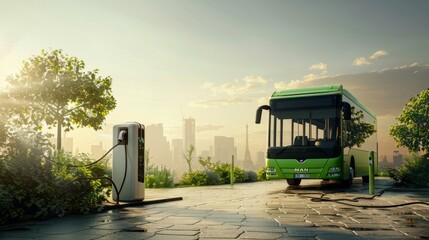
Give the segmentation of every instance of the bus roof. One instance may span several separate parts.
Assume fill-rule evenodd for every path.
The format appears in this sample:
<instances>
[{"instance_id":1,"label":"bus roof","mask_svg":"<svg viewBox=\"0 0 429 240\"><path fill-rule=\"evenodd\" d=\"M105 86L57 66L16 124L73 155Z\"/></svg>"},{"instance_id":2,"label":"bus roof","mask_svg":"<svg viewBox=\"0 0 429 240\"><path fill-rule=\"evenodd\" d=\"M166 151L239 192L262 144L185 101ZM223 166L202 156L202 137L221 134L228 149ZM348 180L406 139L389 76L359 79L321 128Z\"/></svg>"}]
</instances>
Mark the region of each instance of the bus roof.
<instances>
[{"instance_id":1,"label":"bus roof","mask_svg":"<svg viewBox=\"0 0 429 240\"><path fill-rule=\"evenodd\" d=\"M289 89L277 90L272 94L271 99L284 98L304 97L315 96L329 95L342 94L346 96L353 101L353 102L375 118L375 115L356 99L350 92L343 88L342 84L338 84L334 85L302 88L294 89Z\"/></svg>"}]
</instances>

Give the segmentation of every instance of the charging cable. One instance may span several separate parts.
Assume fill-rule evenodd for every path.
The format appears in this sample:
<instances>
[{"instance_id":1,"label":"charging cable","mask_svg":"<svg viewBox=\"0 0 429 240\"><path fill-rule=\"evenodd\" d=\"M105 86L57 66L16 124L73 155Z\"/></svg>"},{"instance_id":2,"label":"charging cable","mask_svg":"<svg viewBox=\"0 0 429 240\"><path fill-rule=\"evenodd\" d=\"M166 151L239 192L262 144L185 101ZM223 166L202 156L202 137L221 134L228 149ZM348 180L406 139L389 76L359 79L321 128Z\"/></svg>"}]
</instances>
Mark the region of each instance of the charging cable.
<instances>
[{"instance_id":1,"label":"charging cable","mask_svg":"<svg viewBox=\"0 0 429 240\"><path fill-rule=\"evenodd\" d=\"M127 131L123 130L121 130L118 137L118 143L116 144L105 153L102 157L95 161L87 164L79 165L68 164L64 164L54 161L55 164L60 165L65 165L69 167L89 167L99 162L105 158L112 150L118 146L123 144L125 148L125 170L124 177L121 184L120 189L118 190L116 185L112 179L106 176L100 177L95 177L79 178L72 181L78 181L82 179L91 180L105 179L111 182L114 188L115 192L117 196L116 203L116 205L118 205L120 200L120 194L123 188L126 179L127 171L128 154L127 153L128 149L127 148L128 141L127 140Z\"/></svg>"}]
</instances>

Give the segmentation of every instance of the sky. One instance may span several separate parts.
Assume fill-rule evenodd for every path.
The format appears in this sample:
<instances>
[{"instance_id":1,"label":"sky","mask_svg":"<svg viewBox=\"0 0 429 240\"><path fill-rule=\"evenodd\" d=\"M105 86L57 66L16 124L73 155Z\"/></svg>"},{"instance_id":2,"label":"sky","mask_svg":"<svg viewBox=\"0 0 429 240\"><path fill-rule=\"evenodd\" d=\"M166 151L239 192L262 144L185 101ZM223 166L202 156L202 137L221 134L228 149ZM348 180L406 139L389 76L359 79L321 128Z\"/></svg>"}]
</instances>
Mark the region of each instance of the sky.
<instances>
[{"instance_id":1,"label":"sky","mask_svg":"<svg viewBox=\"0 0 429 240\"><path fill-rule=\"evenodd\" d=\"M259 105L266 104L270 95L277 89L335 84L343 84L378 116L380 154L391 155L394 145L387 132L409 98L429 87L429 1L368 1L335 0L233 1L195 1L100 1L50 1L0 0L0 88L7 89L6 76L19 72L23 60L38 54L43 50L63 49L65 53L85 61L87 70L100 69L100 76L111 76L113 80L112 90L118 106L107 117L103 132L84 129L73 131L67 135L75 138L75 145L82 151L90 151L90 145L103 141L108 149L111 145L111 129L113 125L135 120L146 125L162 123L168 140L182 137L182 118L196 118L197 132L197 150L208 150L215 136L235 137L239 158L244 156L245 126L249 125L249 142L254 160L257 151L266 149L266 124L254 125L255 111Z\"/></svg>"}]
</instances>

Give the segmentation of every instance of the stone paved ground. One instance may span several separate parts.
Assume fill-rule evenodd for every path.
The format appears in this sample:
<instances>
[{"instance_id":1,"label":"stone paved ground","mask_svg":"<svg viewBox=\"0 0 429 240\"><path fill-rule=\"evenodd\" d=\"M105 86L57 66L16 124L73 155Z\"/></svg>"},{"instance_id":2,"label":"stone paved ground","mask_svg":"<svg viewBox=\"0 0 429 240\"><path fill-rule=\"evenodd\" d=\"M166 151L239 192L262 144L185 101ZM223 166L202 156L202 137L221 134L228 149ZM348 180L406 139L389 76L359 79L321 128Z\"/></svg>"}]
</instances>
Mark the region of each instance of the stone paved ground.
<instances>
[{"instance_id":1,"label":"stone paved ground","mask_svg":"<svg viewBox=\"0 0 429 240\"><path fill-rule=\"evenodd\" d=\"M182 196L183 200L179 201L113 210L103 213L80 216L69 216L41 221L36 221L0 226L0 239L153 239L314 239L412 239L429 237L429 206L419 204L390 208L372 208L376 206L387 206L412 202L429 200L429 192L399 192L391 190L387 191L380 197L369 199L367 186L358 181L351 188L345 189L335 183L315 181L304 181L299 189L288 188L286 181L271 181L265 182L207 187L164 189L147 189L146 198ZM390 181L386 179L377 179L377 192L387 187Z\"/></svg>"}]
</instances>

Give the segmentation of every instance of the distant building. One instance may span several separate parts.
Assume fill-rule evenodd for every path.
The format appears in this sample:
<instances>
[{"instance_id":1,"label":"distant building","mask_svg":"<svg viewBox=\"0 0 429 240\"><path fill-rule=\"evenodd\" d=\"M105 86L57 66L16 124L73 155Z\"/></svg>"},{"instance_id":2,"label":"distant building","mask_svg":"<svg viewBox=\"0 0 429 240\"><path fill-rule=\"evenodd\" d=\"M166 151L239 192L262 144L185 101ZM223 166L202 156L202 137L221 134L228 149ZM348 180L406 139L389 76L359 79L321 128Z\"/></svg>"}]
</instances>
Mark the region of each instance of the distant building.
<instances>
[{"instance_id":1,"label":"distant building","mask_svg":"<svg viewBox=\"0 0 429 240\"><path fill-rule=\"evenodd\" d=\"M392 167L392 165L388 160L386 155L382 155L381 157L380 155L381 161L379 161L379 168L383 170L383 169Z\"/></svg>"},{"instance_id":2,"label":"distant building","mask_svg":"<svg viewBox=\"0 0 429 240\"><path fill-rule=\"evenodd\" d=\"M183 130L184 148L185 150L189 149L189 146L192 145L195 147L195 119L191 118L187 118L189 119L183 119Z\"/></svg>"},{"instance_id":3,"label":"distant building","mask_svg":"<svg viewBox=\"0 0 429 240\"><path fill-rule=\"evenodd\" d=\"M214 162L218 161L222 162L227 163L231 162L231 157L232 155L237 156L236 152L236 148L234 142L234 137L216 136L214 138Z\"/></svg>"},{"instance_id":4,"label":"distant building","mask_svg":"<svg viewBox=\"0 0 429 240\"><path fill-rule=\"evenodd\" d=\"M101 157L105 154L105 150L104 150L102 142L100 141L101 142L97 145L91 145L91 153L93 156L93 157L97 159Z\"/></svg>"},{"instance_id":5,"label":"distant building","mask_svg":"<svg viewBox=\"0 0 429 240\"><path fill-rule=\"evenodd\" d=\"M210 151L208 150L205 150L201 151L201 152L199 156L203 158L210 157L212 157L210 155Z\"/></svg>"},{"instance_id":6,"label":"distant building","mask_svg":"<svg viewBox=\"0 0 429 240\"><path fill-rule=\"evenodd\" d=\"M243 163L243 168L246 170L256 170L256 169L255 165L251 159L250 150L249 152L248 135L248 125L246 125L246 140L245 157Z\"/></svg>"},{"instance_id":7,"label":"distant building","mask_svg":"<svg viewBox=\"0 0 429 240\"><path fill-rule=\"evenodd\" d=\"M147 125L145 129L146 145L146 149L150 151L151 160L150 164L154 164L160 166L165 166L172 167L172 152L170 148L170 144L167 140L166 136L164 136L163 127L162 123L157 124Z\"/></svg>"},{"instance_id":8,"label":"distant building","mask_svg":"<svg viewBox=\"0 0 429 240\"><path fill-rule=\"evenodd\" d=\"M182 172L187 169L185 168L187 163L185 161L183 157L184 149L184 144L183 139L172 139L171 143L172 147L173 158L172 169L178 172Z\"/></svg>"},{"instance_id":9,"label":"distant building","mask_svg":"<svg viewBox=\"0 0 429 240\"><path fill-rule=\"evenodd\" d=\"M61 143L63 150L67 152L71 152L72 154L73 150L73 138L69 137L66 136L66 132L64 132Z\"/></svg>"},{"instance_id":10,"label":"distant building","mask_svg":"<svg viewBox=\"0 0 429 240\"><path fill-rule=\"evenodd\" d=\"M402 163L403 159L403 155L398 152L400 151L394 151L393 154L393 167L399 167Z\"/></svg>"}]
</instances>

